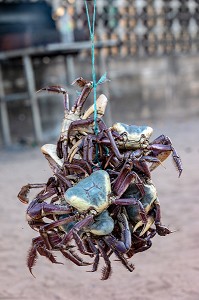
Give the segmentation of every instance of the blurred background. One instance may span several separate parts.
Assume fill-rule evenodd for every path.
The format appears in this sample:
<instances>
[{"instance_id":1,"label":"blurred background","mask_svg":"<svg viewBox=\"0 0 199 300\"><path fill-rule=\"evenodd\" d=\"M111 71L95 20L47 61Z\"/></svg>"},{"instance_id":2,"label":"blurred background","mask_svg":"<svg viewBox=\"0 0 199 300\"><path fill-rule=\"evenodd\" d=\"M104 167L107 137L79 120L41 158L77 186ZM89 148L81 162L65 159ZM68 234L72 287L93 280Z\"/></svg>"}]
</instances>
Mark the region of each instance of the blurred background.
<instances>
[{"instance_id":1,"label":"blurred background","mask_svg":"<svg viewBox=\"0 0 199 300\"><path fill-rule=\"evenodd\" d=\"M163 223L176 232L166 237L154 237L152 249L131 258L136 268L131 275L119 262L112 260L113 272L111 279L106 282L100 281L100 269L95 273L86 273L90 268L80 268L67 261L60 258L64 265L53 265L40 256L34 270L35 278L30 275L26 265L27 251L31 244L31 239L37 235L27 225L25 218L26 206L17 200L17 195L21 187L28 183L44 183L52 175L47 162L40 152L40 145L47 142L55 143L59 137L63 112L63 96L45 92L35 93L41 88L52 85L60 85L69 92L71 106L77 95L77 88L70 84L79 76L92 80L89 33L84 3L82 0L48 0L44 1L10 0L0 1L0 186L0 236L0 299L40 299L59 300L63 299L78 300L86 299L151 300L155 298L163 300L199 300L199 258L198 254L199 242L198 196L199 114L199 0L97 0L97 10L95 31L97 80L106 72L111 81L97 87L97 94L104 93L110 101L105 115L106 124L110 125L117 121L129 124L150 125L155 129L152 139L163 133L169 136L182 159L184 170L180 180L169 158L163 165L153 172L152 177L157 188L162 208ZM93 1L87 1L92 16ZM88 99L89 104L93 102L92 93Z\"/></svg>"},{"instance_id":2,"label":"blurred background","mask_svg":"<svg viewBox=\"0 0 199 300\"><path fill-rule=\"evenodd\" d=\"M106 71L110 82L99 87L98 94L103 91L109 97L110 102L106 117L109 125L116 120L121 120L121 112L125 113L128 123L145 120L184 117L199 113L198 95L199 91L198 77L199 73L199 62L198 58L199 42L199 1L195 0L186 1L140 0L99 0L97 4L97 10L95 36L96 42L96 70L98 79ZM15 1L0 1L0 88L1 110L1 130L0 145L7 146L14 144L33 144L55 138L59 135L60 121L63 115L63 104L61 96L44 93L34 93L44 86L57 85L65 87L70 95L71 104L76 96L76 88L71 86L72 81L77 77L82 76L87 79L91 80L91 64L89 34L84 2L80 0L24 1ZM92 1L88 1L91 15L93 6Z\"/></svg>"}]
</instances>

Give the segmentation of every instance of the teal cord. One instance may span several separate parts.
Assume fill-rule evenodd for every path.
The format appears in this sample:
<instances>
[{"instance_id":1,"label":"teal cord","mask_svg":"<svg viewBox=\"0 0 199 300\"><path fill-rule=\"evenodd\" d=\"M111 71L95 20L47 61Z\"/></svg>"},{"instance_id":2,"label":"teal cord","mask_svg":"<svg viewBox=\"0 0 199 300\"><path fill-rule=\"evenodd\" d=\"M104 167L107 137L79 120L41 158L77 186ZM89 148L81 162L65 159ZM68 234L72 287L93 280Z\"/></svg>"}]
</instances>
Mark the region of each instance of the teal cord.
<instances>
[{"instance_id":1,"label":"teal cord","mask_svg":"<svg viewBox=\"0 0 199 300\"><path fill-rule=\"evenodd\" d=\"M97 121L97 85L96 80L95 63L95 44L94 40L95 28L96 10L96 0L94 0L94 6L92 22L92 26L91 28L91 23L89 13L87 2L88 1L84 0L85 4L87 17L89 30L91 43L91 50L92 68L92 79L93 83L94 99L94 131L96 135L99 131Z\"/></svg>"}]
</instances>

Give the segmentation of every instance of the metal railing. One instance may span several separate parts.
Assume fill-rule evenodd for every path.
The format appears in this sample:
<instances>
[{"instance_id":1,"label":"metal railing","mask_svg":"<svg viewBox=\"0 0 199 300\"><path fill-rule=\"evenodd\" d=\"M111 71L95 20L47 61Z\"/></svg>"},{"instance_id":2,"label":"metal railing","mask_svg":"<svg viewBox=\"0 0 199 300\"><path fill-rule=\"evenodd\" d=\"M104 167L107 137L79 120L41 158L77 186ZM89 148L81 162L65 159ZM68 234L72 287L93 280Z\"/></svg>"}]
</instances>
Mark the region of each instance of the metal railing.
<instances>
[{"instance_id":1,"label":"metal railing","mask_svg":"<svg viewBox=\"0 0 199 300\"><path fill-rule=\"evenodd\" d=\"M103 40L109 39L119 41L118 47L110 49L108 55L135 56L155 56L184 53L197 53L199 49L199 1L197 0L139 0L102 0L97 1L96 32L96 40ZM87 23L84 5L84 1L76 1L72 4L63 1L71 15L74 29L78 31L84 31L85 36L87 32ZM92 1L89 1L90 7L92 11Z\"/></svg>"}]
</instances>

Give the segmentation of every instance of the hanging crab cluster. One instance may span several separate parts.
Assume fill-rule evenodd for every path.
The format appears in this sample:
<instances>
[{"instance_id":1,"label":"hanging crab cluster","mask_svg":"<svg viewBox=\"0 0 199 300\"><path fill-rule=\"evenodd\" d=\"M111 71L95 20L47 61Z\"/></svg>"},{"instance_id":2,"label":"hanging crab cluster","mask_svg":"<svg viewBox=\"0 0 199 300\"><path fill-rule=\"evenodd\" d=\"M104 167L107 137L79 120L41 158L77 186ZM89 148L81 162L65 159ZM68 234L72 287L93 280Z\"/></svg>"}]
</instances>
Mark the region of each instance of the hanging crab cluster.
<instances>
[{"instance_id":1,"label":"hanging crab cluster","mask_svg":"<svg viewBox=\"0 0 199 300\"><path fill-rule=\"evenodd\" d=\"M182 171L182 166L180 158L173 147L171 141L168 137L161 135L153 141L149 142L153 129L148 126L127 125L122 123L117 123L108 128L102 119L107 105L107 99L104 95L100 95L96 102L96 106L92 105L83 113L82 108L93 87L92 82L79 78L74 82L81 88L81 92L72 108L69 109L68 93L60 86L53 86L41 89L63 94L65 113L60 137L56 145L46 144L41 149L49 163L53 175L43 184L28 184L22 188L18 195L19 199L24 203L28 203L28 191L33 188L38 188L42 189L30 203L27 210L27 220L30 227L39 232L39 236L32 240L32 245L28 254L27 264L31 273L37 258L38 254L47 258L53 263L58 263L54 255L56 251L58 252L78 266L85 266L92 264L91 271L96 272L101 256L104 260L105 265L102 270L102 280L108 279L111 273L111 264L110 257L113 253L131 273L135 267L128 261L134 254L149 249L152 244L151 239L157 234L164 236L172 232L161 223L160 205L156 188L151 179L151 172L156 168L171 154L180 176ZM94 109L97 109L97 118L93 117ZM89 257L89 262L84 261L83 256Z\"/></svg>"}]
</instances>

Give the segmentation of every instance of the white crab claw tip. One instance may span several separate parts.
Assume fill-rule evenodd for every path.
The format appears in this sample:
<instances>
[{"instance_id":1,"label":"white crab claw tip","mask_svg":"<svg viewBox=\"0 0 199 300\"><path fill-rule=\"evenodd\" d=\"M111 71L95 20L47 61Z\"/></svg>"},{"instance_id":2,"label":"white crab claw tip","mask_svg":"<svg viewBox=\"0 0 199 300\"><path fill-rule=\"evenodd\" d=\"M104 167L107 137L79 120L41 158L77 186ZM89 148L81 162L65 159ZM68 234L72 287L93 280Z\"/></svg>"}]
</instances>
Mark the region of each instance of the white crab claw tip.
<instances>
[{"instance_id":1,"label":"white crab claw tip","mask_svg":"<svg viewBox=\"0 0 199 300\"><path fill-rule=\"evenodd\" d=\"M143 223L142 221L139 221L135 226L133 229L133 233L134 232L140 227L144 224Z\"/></svg>"},{"instance_id":2,"label":"white crab claw tip","mask_svg":"<svg viewBox=\"0 0 199 300\"><path fill-rule=\"evenodd\" d=\"M153 217L149 217L146 224L142 230L139 235L140 236L144 235L150 228L153 224L154 222L154 218Z\"/></svg>"}]
</instances>

